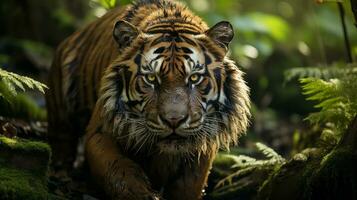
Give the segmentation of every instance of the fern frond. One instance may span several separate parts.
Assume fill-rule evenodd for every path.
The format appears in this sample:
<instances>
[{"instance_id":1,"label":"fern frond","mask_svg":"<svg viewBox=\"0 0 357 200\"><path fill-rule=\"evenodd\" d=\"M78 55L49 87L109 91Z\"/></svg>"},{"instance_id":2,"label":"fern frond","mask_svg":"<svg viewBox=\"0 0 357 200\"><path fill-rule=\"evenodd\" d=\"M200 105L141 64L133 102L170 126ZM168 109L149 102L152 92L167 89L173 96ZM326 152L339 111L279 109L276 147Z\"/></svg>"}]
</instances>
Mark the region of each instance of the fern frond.
<instances>
[{"instance_id":1,"label":"fern frond","mask_svg":"<svg viewBox=\"0 0 357 200\"><path fill-rule=\"evenodd\" d=\"M238 155L227 154L223 155L220 155L224 158L227 158L231 160L236 164L232 166L232 168L238 165L238 166L242 166L248 164L248 163L252 163L256 162L256 159L248 156L242 155Z\"/></svg>"},{"instance_id":2,"label":"fern frond","mask_svg":"<svg viewBox=\"0 0 357 200\"><path fill-rule=\"evenodd\" d=\"M42 93L44 93L44 90L48 87L44 84L34 80L31 78L24 76L19 75L11 72L5 71L7 70L0 69L0 82L1 80L4 84L5 83L12 95L16 95L17 93L16 87L23 91L27 90L26 89L25 87L32 89L35 89L41 92Z\"/></svg>"},{"instance_id":3,"label":"fern frond","mask_svg":"<svg viewBox=\"0 0 357 200\"><path fill-rule=\"evenodd\" d=\"M322 100L331 97L331 95L339 94L340 92L341 84L339 79L330 79L329 81L325 81L321 79L315 78L303 78L299 80L302 85L303 93L303 94L308 96L307 100Z\"/></svg>"},{"instance_id":4,"label":"fern frond","mask_svg":"<svg viewBox=\"0 0 357 200\"><path fill-rule=\"evenodd\" d=\"M230 185L232 184L233 178L237 178L245 175L251 172L255 169L257 169L253 166L249 167L248 167L237 171L229 175L218 182L214 187L216 189L220 187L222 187L227 184Z\"/></svg>"},{"instance_id":5,"label":"fern frond","mask_svg":"<svg viewBox=\"0 0 357 200\"><path fill-rule=\"evenodd\" d=\"M239 155L238 157L237 155L235 161L237 163L233 165L232 168L241 167L249 166L253 164L254 165L257 161L256 159L248 156L243 155Z\"/></svg>"},{"instance_id":6,"label":"fern frond","mask_svg":"<svg viewBox=\"0 0 357 200\"><path fill-rule=\"evenodd\" d=\"M257 144L256 142L256 146L260 152L262 152L266 157L271 159L274 160L284 160L284 158L283 158L276 152L271 148L263 144L258 142Z\"/></svg>"},{"instance_id":7,"label":"fern frond","mask_svg":"<svg viewBox=\"0 0 357 200\"><path fill-rule=\"evenodd\" d=\"M310 77L315 77L319 78L327 75L322 71L322 68L316 67L301 68L303 67L299 68L293 68L285 71L284 73L285 77L285 81L290 81L295 78L299 78Z\"/></svg>"},{"instance_id":8,"label":"fern frond","mask_svg":"<svg viewBox=\"0 0 357 200\"><path fill-rule=\"evenodd\" d=\"M285 160L282 158L280 159L276 159L260 160L256 160L252 162L240 163L238 163L232 166L232 168L244 169L248 167L256 167L270 165L274 165L282 162Z\"/></svg>"},{"instance_id":9,"label":"fern frond","mask_svg":"<svg viewBox=\"0 0 357 200\"><path fill-rule=\"evenodd\" d=\"M27 95L23 93L18 93L17 95L13 95L9 90L9 89L6 84L2 81L0 81L0 112L3 117L4 117L33 120L45 120L46 118L46 112L43 108L39 107L35 101L30 97Z\"/></svg>"},{"instance_id":10,"label":"fern frond","mask_svg":"<svg viewBox=\"0 0 357 200\"><path fill-rule=\"evenodd\" d=\"M270 159L262 160L258 160L254 158L248 156L242 155L237 156L233 155L225 155L235 161L235 164L231 167L234 168L238 168L238 170L219 181L214 188L218 188L223 186L226 184L231 184L233 179L233 178L237 178L242 177L248 174L256 169L260 167L268 167L272 166L281 165L287 161L271 148L261 143L256 143L256 145L257 149L265 155L265 156Z\"/></svg>"},{"instance_id":11,"label":"fern frond","mask_svg":"<svg viewBox=\"0 0 357 200\"><path fill-rule=\"evenodd\" d=\"M350 122L357 113L357 68L354 66L349 66L349 69L345 67L334 73L335 77L327 80L312 77L299 79L302 86L303 94L307 96L307 100L315 101L316 103L314 107L319 108L320 112L311 113L306 119L312 124L317 125L322 128L322 131L330 134L331 132L335 133L335 137L325 137L320 139L330 142L325 139L327 138L331 139L331 143L336 143L335 141L340 135L340 134L346 130ZM333 125L328 128L327 124Z\"/></svg>"},{"instance_id":12,"label":"fern frond","mask_svg":"<svg viewBox=\"0 0 357 200\"><path fill-rule=\"evenodd\" d=\"M288 82L295 78L300 79L309 77L313 78L317 78L325 80L328 80L332 78L335 78L343 76L347 74L357 74L357 66L353 65L352 66L348 65L341 66L337 65L333 65L335 66L313 67L304 67L294 68L284 71L285 81Z\"/></svg>"}]
</instances>

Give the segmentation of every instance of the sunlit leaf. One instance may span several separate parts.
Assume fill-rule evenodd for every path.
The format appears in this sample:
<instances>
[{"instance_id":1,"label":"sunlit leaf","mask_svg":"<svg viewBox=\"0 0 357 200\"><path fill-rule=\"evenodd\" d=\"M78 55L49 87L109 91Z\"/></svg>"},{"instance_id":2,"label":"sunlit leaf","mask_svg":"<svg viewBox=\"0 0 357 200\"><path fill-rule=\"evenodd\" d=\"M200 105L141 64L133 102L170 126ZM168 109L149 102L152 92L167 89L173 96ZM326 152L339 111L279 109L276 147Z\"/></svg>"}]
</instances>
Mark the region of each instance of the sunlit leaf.
<instances>
[{"instance_id":1,"label":"sunlit leaf","mask_svg":"<svg viewBox=\"0 0 357 200\"><path fill-rule=\"evenodd\" d=\"M100 0L100 3L104 8L109 9L114 8L116 6L116 2L118 1L115 0Z\"/></svg>"},{"instance_id":2,"label":"sunlit leaf","mask_svg":"<svg viewBox=\"0 0 357 200\"><path fill-rule=\"evenodd\" d=\"M265 34L270 37L277 41L283 41L287 39L290 32L290 29L288 23L282 18L278 16L269 14L261 13L251 13L241 17L236 17L234 21L233 22L238 31L243 32L253 32L263 34Z\"/></svg>"},{"instance_id":3,"label":"sunlit leaf","mask_svg":"<svg viewBox=\"0 0 357 200\"><path fill-rule=\"evenodd\" d=\"M11 72L5 71L7 70L0 69L0 81L4 83L7 87L9 91L12 95L17 95L16 88L20 88L23 91L25 91L25 86L31 89L36 89L43 93L44 93L44 89L45 89L48 87L44 84L39 82L32 79L28 77L19 75Z\"/></svg>"}]
</instances>

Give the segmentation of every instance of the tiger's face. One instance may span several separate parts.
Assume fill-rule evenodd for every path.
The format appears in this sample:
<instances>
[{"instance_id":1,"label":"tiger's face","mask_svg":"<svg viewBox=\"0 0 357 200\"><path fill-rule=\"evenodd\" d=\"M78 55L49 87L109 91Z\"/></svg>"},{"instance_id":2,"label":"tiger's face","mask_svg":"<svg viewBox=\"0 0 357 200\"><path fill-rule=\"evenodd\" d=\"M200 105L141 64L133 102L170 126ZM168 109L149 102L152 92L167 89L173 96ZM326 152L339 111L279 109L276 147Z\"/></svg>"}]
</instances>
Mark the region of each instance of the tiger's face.
<instances>
[{"instance_id":1,"label":"tiger's face","mask_svg":"<svg viewBox=\"0 0 357 200\"><path fill-rule=\"evenodd\" d=\"M235 132L233 125L235 118L231 116L237 113L237 104L241 104L244 116L248 115L246 87L244 81L240 80L239 84L243 83L241 88L236 91L232 91L232 87L228 85L240 78L240 74L226 66L233 63L226 59L227 46L233 37L233 31L230 23L224 22L203 33L171 31L159 32L154 29L148 29L145 33L139 32L127 22L118 22L114 32L114 36L123 49L122 53L109 69L106 76L106 81L102 84L116 85L116 90L107 92L101 96L108 97L107 106L113 106L106 110L115 110L112 131L126 143L127 147L138 151L142 148L157 148L160 152L173 153L188 153L199 150L205 151L211 142L222 140L230 140L234 137L225 135L229 131ZM241 93L243 90L245 96L238 103L234 92Z\"/></svg>"},{"instance_id":2,"label":"tiger's face","mask_svg":"<svg viewBox=\"0 0 357 200\"><path fill-rule=\"evenodd\" d=\"M138 65L134 67L135 73L135 87L140 88L141 91L135 89L135 96L140 97L136 100L144 102L136 106L134 110L138 112L144 113L145 123L148 132L154 134L157 138L157 144L162 148L169 150L179 149L183 147L188 148L185 144L204 137L212 136L218 132L222 128L220 123L229 123L216 116L217 110L213 107L220 102L224 104L225 96L220 86L224 80L225 73L222 69L222 60L216 60L213 55L195 36L182 34L174 35L166 34L155 34L147 46L147 50L142 53L137 55ZM155 44L158 40L162 40L162 42ZM216 72L220 77L215 76Z\"/></svg>"}]
</instances>

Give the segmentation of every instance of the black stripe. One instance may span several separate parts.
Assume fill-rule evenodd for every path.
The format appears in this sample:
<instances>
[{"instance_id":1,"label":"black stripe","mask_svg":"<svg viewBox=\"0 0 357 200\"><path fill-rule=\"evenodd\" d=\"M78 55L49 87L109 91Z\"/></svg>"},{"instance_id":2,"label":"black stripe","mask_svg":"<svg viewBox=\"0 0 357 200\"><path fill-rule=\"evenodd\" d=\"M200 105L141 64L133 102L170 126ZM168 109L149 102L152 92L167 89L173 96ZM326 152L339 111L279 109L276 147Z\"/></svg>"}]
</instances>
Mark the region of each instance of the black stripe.
<instances>
[{"instance_id":1,"label":"black stripe","mask_svg":"<svg viewBox=\"0 0 357 200\"><path fill-rule=\"evenodd\" d=\"M220 97L221 93L220 95L221 89L221 70L218 68L217 68L213 70L217 85L218 89L217 87L218 92L217 90L218 93L216 101L217 100L218 102Z\"/></svg>"},{"instance_id":2,"label":"black stripe","mask_svg":"<svg viewBox=\"0 0 357 200\"><path fill-rule=\"evenodd\" d=\"M132 101L128 101L126 104L131 108L135 107L137 105L141 105L143 102L143 100L134 100Z\"/></svg>"},{"instance_id":3,"label":"black stripe","mask_svg":"<svg viewBox=\"0 0 357 200\"><path fill-rule=\"evenodd\" d=\"M183 35L180 35L181 38L186 42L193 46L197 46L197 45L194 41L187 37Z\"/></svg>"},{"instance_id":4,"label":"black stripe","mask_svg":"<svg viewBox=\"0 0 357 200\"><path fill-rule=\"evenodd\" d=\"M160 53L164 52L165 48L166 47L161 47L157 49L153 52L156 54L160 54Z\"/></svg>"},{"instance_id":5,"label":"black stripe","mask_svg":"<svg viewBox=\"0 0 357 200\"><path fill-rule=\"evenodd\" d=\"M139 83L139 81L136 81L135 86L136 91L140 94L141 94L141 95L145 93L143 92Z\"/></svg>"},{"instance_id":6,"label":"black stripe","mask_svg":"<svg viewBox=\"0 0 357 200\"><path fill-rule=\"evenodd\" d=\"M193 53L193 51L186 47L182 47L181 49L182 49L184 53L191 54Z\"/></svg>"},{"instance_id":7,"label":"black stripe","mask_svg":"<svg viewBox=\"0 0 357 200\"><path fill-rule=\"evenodd\" d=\"M141 56L142 58L141 54L137 54L135 58L134 57L134 62L139 68L141 65Z\"/></svg>"},{"instance_id":8,"label":"black stripe","mask_svg":"<svg viewBox=\"0 0 357 200\"><path fill-rule=\"evenodd\" d=\"M132 72L129 71L127 65L126 68L124 70L125 86L127 97L128 101L130 101L130 95L127 93L129 93L129 89L130 81L132 76Z\"/></svg>"},{"instance_id":9,"label":"black stripe","mask_svg":"<svg viewBox=\"0 0 357 200\"><path fill-rule=\"evenodd\" d=\"M202 91L202 95L207 95L210 91L212 88L211 84L209 81L206 86Z\"/></svg>"},{"instance_id":10,"label":"black stripe","mask_svg":"<svg viewBox=\"0 0 357 200\"><path fill-rule=\"evenodd\" d=\"M146 33L152 34L163 33L173 34L176 33L181 33L188 34L197 35L201 33L197 32L196 32L185 29L183 30L175 30L175 31L164 29L153 29L155 30L151 30Z\"/></svg>"},{"instance_id":11,"label":"black stripe","mask_svg":"<svg viewBox=\"0 0 357 200\"><path fill-rule=\"evenodd\" d=\"M168 40L166 36L165 38L163 35L158 36L155 40L154 39L151 43L151 46L154 46L162 42L171 42L171 40Z\"/></svg>"},{"instance_id":12,"label":"black stripe","mask_svg":"<svg viewBox=\"0 0 357 200\"><path fill-rule=\"evenodd\" d=\"M148 27L148 29L149 31L153 29L154 31L154 29L163 28L167 28L172 30L172 28L171 23L167 22L168 23L161 22L160 24L156 24L152 26Z\"/></svg>"},{"instance_id":13,"label":"black stripe","mask_svg":"<svg viewBox=\"0 0 357 200\"><path fill-rule=\"evenodd\" d=\"M232 82L231 74L233 70L230 70L226 68L226 79L225 79L223 87L225 95L226 95L227 100L225 101L224 108L225 111L229 112L233 111L234 106L235 108L235 103L232 98L233 91L232 90L233 87L231 86Z\"/></svg>"},{"instance_id":14,"label":"black stripe","mask_svg":"<svg viewBox=\"0 0 357 200\"><path fill-rule=\"evenodd\" d=\"M183 76L185 75L185 71L184 68L180 67L179 66L179 59L178 61L173 63L175 69ZM182 64L181 66L183 66Z\"/></svg>"},{"instance_id":15,"label":"black stripe","mask_svg":"<svg viewBox=\"0 0 357 200\"><path fill-rule=\"evenodd\" d=\"M212 60L210 56L206 53L204 53L205 60L205 64L208 65L212 63Z\"/></svg>"},{"instance_id":16,"label":"black stripe","mask_svg":"<svg viewBox=\"0 0 357 200\"><path fill-rule=\"evenodd\" d=\"M99 34L95 34L100 23L96 23L94 24L84 31L84 42L80 49L77 50L82 54L77 56L84 56L88 55L88 52L92 51L95 44L97 44L99 39L102 36ZM89 85L87 84L86 80L86 76L82 76L80 82L80 88L79 92L82 92L78 94L79 96L83 101L82 100L82 105L88 105L87 93L88 89L87 89ZM88 62L93 58L83 58L85 59L80 59L79 67L80 66L81 66L80 73L90 75L86 73L90 68L88 67L94 67L92 66L87 66ZM89 41L88 38L92 38Z\"/></svg>"},{"instance_id":17,"label":"black stripe","mask_svg":"<svg viewBox=\"0 0 357 200\"><path fill-rule=\"evenodd\" d=\"M123 87L123 78L121 73L119 72L118 72L116 77L115 78L116 83L115 85L117 93L117 98L116 98L117 100L115 106L116 104L116 111L119 112L124 112L125 110L124 102L122 100L121 93L122 95ZM123 70L122 68L121 70Z\"/></svg>"}]
</instances>

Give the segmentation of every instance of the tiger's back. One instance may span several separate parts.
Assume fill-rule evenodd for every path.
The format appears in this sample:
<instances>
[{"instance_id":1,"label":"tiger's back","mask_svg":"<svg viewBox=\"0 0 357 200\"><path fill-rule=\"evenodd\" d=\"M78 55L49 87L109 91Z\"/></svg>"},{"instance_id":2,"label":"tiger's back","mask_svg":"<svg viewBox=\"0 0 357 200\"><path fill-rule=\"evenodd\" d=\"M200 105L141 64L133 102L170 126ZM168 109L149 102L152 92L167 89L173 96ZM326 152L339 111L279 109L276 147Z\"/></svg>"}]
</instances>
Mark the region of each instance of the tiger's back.
<instances>
[{"instance_id":1,"label":"tiger's back","mask_svg":"<svg viewBox=\"0 0 357 200\"><path fill-rule=\"evenodd\" d=\"M111 32L115 21L118 20L118 13L123 12L123 9L115 9L96 21L76 32L61 43L57 49L50 73L48 85L51 88L47 94L47 98L49 114L49 124L54 124L58 121L70 121L69 116L73 114L75 116L82 113L90 113L97 99L99 88L99 83L105 69L118 54L116 45L113 40Z\"/></svg>"},{"instance_id":2,"label":"tiger's back","mask_svg":"<svg viewBox=\"0 0 357 200\"><path fill-rule=\"evenodd\" d=\"M73 161L79 137L83 136L98 95L101 78L105 69L118 54L116 43L113 40L112 33L113 25L121 16L124 11L123 9L117 8L108 13L103 17L81 29L70 36L60 44L56 51L49 76L48 83L49 89L46 95L46 99L48 115L48 126L49 140L53 150L54 158L70 163Z\"/></svg>"}]
</instances>

